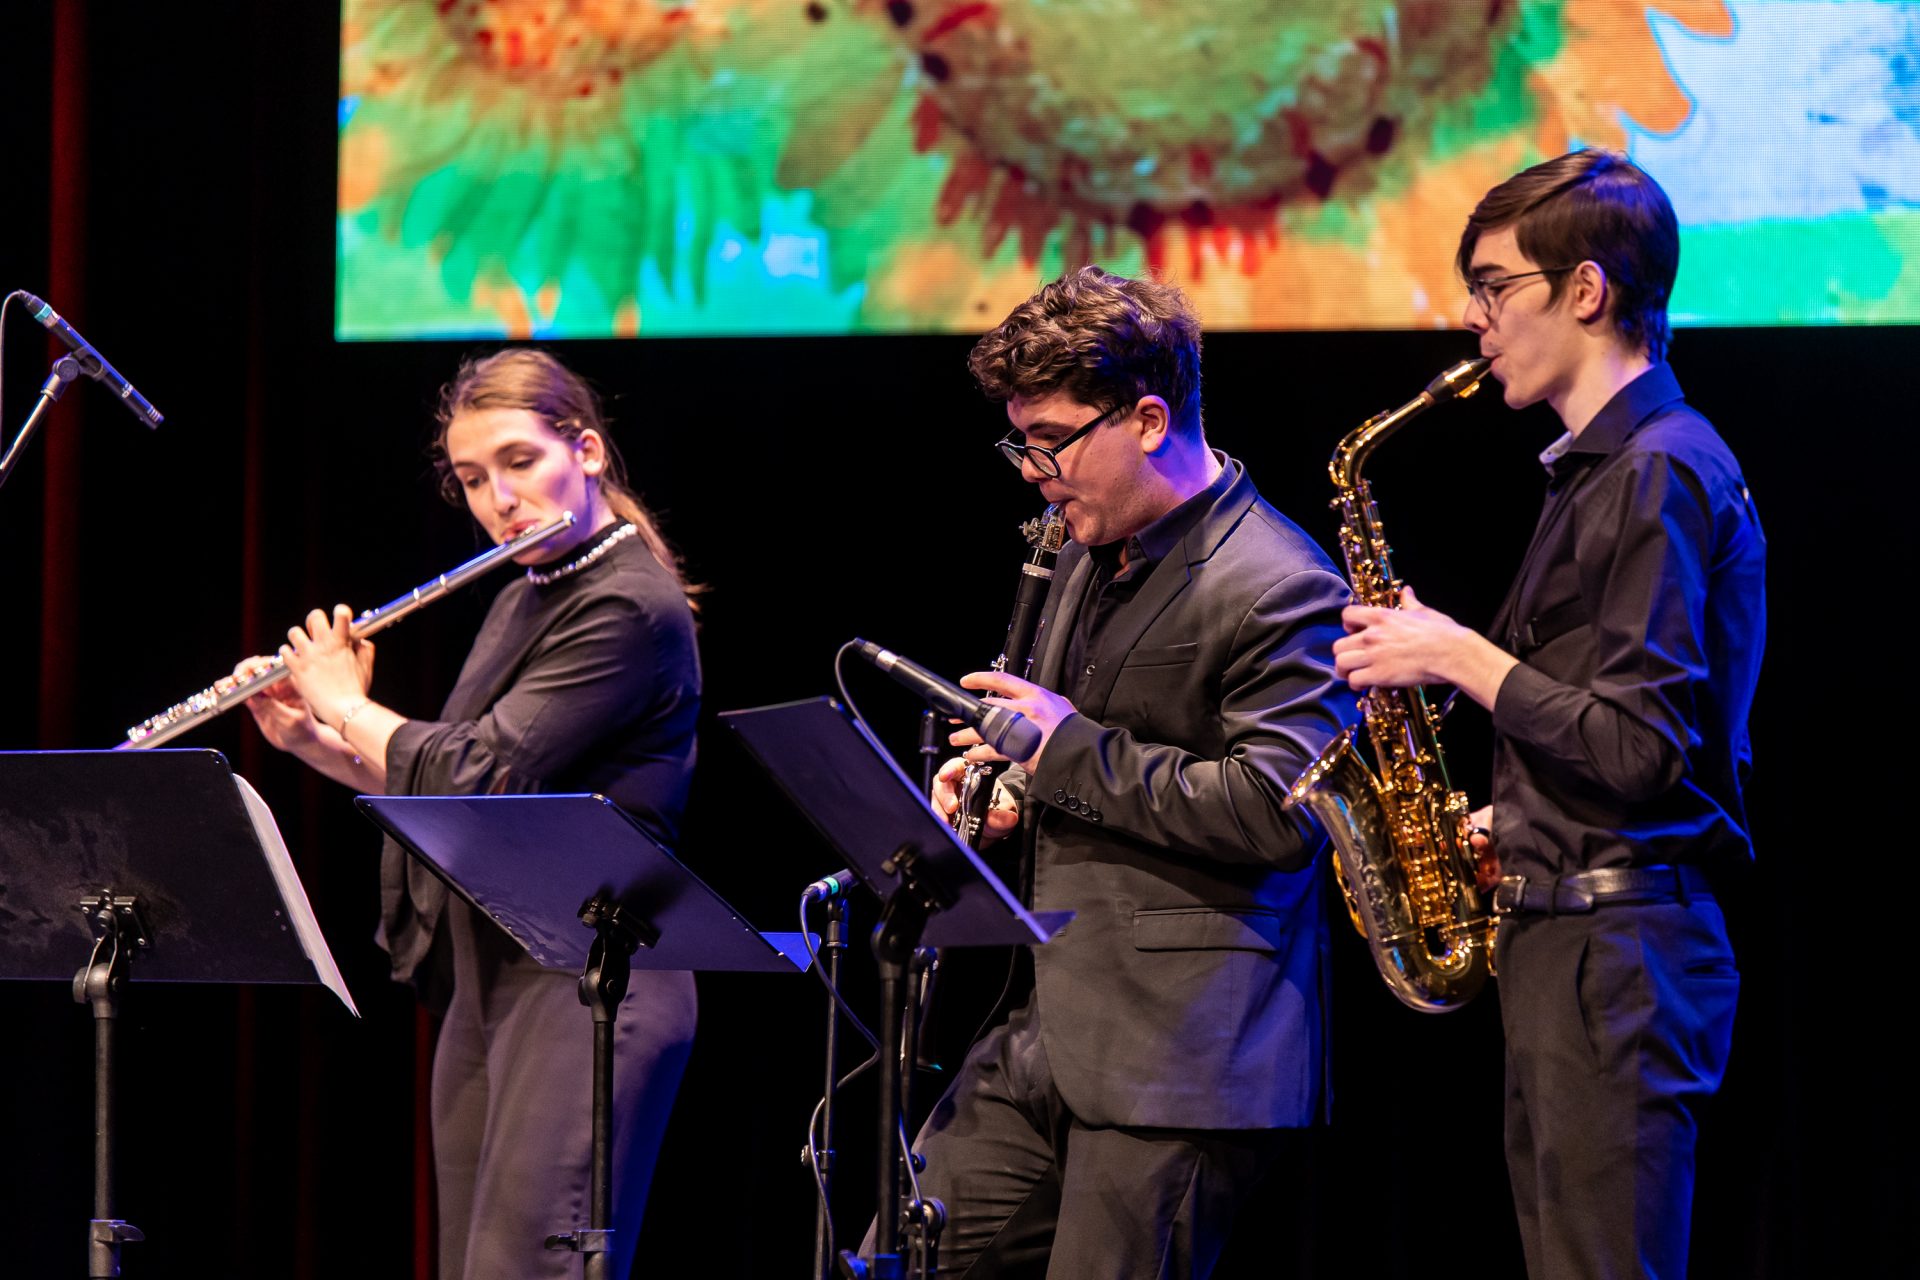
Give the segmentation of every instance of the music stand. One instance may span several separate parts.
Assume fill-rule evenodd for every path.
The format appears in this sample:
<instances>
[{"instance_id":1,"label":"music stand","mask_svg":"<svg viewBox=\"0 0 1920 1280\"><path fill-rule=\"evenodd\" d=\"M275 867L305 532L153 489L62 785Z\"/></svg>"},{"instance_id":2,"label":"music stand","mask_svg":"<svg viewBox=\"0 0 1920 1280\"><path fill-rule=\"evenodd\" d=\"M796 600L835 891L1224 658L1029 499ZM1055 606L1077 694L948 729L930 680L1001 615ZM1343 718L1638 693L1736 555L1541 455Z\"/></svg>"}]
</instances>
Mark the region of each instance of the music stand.
<instances>
[{"instance_id":1,"label":"music stand","mask_svg":"<svg viewBox=\"0 0 1920 1280\"><path fill-rule=\"evenodd\" d=\"M905 1031L902 993L910 960L919 946L956 947L1045 943L1071 916L1072 912L1031 913L931 807L865 725L830 698L813 699L721 714L792 802L885 903L870 943L879 967L881 1013L878 1193L872 1275L876 1280L900 1280L903 1273L898 1247L902 1109L901 1047ZM937 1205L916 1200L910 1214L929 1254L944 1213Z\"/></svg>"},{"instance_id":2,"label":"music stand","mask_svg":"<svg viewBox=\"0 0 1920 1280\"><path fill-rule=\"evenodd\" d=\"M89 1224L89 1277L119 1276L121 1243L143 1239L138 1229L115 1216L114 1035L121 1000L136 966L142 982L325 984L358 1017L268 808L219 753L205 749L125 753L110 751L0 752L0 887L7 905L7 928L0 936L0 979L69 983L76 1001L91 1006L95 1032L94 1215Z\"/></svg>"},{"instance_id":3,"label":"music stand","mask_svg":"<svg viewBox=\"0 0 1920 1280\"><path fill-rule=\"evenodd\" d=\"M510 935L541 967L578 973L580 1000L593 1011L594 1038L592 1189L588 1228L548 1236L547 1246L583 1253L588 1280L608 1276L612 1198L611 1144L614 1023L632 969L804 973L811 963L807 934L758 932L624 811L601 795L432 797L356 797L359 809L436 873L452 890Z\"/></svg>"}]
</instances>

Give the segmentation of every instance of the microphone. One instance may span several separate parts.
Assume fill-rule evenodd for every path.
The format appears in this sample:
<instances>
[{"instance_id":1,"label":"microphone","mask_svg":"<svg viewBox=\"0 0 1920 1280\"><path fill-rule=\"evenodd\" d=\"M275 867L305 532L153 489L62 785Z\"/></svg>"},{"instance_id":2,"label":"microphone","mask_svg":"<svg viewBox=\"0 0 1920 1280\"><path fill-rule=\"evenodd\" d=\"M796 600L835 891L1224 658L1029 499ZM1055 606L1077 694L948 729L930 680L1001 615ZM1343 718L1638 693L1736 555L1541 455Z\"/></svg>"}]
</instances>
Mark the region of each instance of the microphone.
<instances>
[{"instance_id":1,"label":"microphone","mask_svg":"<svg viewBox=\"0 0 1920 1280\"><path fill-rule=\"evenodd\" d=\"M843 868L808 885L803 894L803 901L824 901L843 896L849 892L857 882L854 872L848 868Z\"/></svg>"},{"instance_id":2,"label":"microphone","mask_svg":"<svg viewBox=\"0 0 1920 1280\"><path fill-rule=\"evenodd\" d=\"M20 294L32 318L54 335L73 353L83 372L112 389L126 406L150 428L158 428L164 416L122 376L94 347L43 300L22 290Z\"/></svg>"},{"instance_id":3,"label":"microphone","mask_svg":"<svg viewBox=\"0 0 1920 1280\"><path fill-rule=\"evenodd\" d=\"M987 702L955 684L880 646L856 637L852 644L862 657L923 698L938 711L978 730L983 740L1009 759L1022 761L1033 755L1042 744L1041 730L1023 715L1001 704Z\"/></svg>"}]
</instances>

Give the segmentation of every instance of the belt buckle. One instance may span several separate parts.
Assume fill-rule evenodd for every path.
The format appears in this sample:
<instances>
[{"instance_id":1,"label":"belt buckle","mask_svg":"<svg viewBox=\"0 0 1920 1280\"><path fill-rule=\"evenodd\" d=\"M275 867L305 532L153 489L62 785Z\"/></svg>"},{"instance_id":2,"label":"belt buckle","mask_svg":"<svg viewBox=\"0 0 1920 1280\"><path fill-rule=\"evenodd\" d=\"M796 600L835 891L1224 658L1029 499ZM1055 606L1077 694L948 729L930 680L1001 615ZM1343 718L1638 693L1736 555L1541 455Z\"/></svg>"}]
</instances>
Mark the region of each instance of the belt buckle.
<instances>
[{"instance_id":1,"label":"belt buckle","mask_svg":"<svg viewBox=\"0 0 1920 1280\"><path fill-rule=\"evenodd\" d=\"M1493 897L1493 913L1497 916L1512 915L1524 907L1527 876L1504 876L1496 885Z\"/></svg>"}]
</instances>

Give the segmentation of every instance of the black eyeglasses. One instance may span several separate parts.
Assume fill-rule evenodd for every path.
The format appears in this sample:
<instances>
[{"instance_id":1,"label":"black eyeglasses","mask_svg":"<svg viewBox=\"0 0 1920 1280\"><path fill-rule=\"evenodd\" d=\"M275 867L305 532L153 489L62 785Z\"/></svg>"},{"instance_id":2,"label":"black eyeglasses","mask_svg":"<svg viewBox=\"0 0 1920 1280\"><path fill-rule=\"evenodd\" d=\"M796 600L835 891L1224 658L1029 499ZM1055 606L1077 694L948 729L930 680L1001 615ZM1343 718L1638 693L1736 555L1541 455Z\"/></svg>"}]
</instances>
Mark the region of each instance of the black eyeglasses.
<instances>
[{"instance_id":1,"label":"black eyeglasses","mask_svg":"<svg viewBox=\"0 0 1920 1280\"><path fill-rule=\"evenodd\" d=\"M1480 305L1483 311L1490 311L1499 294L1496 290L1517 281L1530 278L1564 273L1576 269L1572 267L1560 267L1489 278L1474 277L1466 280L1466 288L1471 299Z\"/></svg>"},{"instance_id":2,"label":"black eyeglasses","mask_svg":"<svg viewBox=\"0 0 1920 1280\"><path fill-rule=\"evenodd\" d=\"M1012 433L996 443L997 449L1017 468L1030 458L1035 468L1044 476L1054 478L1061 475L1058 455L1118 412L1120 405L1102 413L1078 428L1055 446L1042 446L1015 441Z\"/></svg>"}]
</instances>

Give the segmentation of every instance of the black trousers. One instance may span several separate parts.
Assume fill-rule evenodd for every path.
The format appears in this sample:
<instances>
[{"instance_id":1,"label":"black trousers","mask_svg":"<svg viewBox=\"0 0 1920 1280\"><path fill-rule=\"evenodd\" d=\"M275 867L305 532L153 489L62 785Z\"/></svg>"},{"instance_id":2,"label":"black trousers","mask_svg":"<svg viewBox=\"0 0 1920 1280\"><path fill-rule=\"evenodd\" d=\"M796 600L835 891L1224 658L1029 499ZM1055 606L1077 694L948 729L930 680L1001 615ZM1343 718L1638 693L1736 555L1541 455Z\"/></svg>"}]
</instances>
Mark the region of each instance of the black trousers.
<instances>
[{"instance_id":1,"label":"black trousers","mask_svg":"<svg viewBox=\"0 0 1920 1280\"><path fill-rule=\"evenodd\" d=\"M1709 898L1690 902L1607 905L1584 915L1514 915L1502 921L1497 946L1498 981L1507 1055L1506 1150L1528 1273L1535 1280L1626 1277L1683 1280L1687 1266L1695 1150L1700 1110L1719 1086L1728 1060L1739 980L1720 907Z\"/></svg>"},{"instance_id":2,"label":"black trousers","mask_svg":"<svg viewBox=\"0 0 1920 1280\"><path fill-rule=\"evenodd\" d=\"M543 1249L545 1236L587 1226L590 1204L593 1027L591 1013L578 1000L575 975L540 968L461 901L449 903L455 960L455 991L434 1052L431 1105L439 1223L439 1273L443 1280L560 1280L583 1275L583 1255ZM636 971L616 1019L613 1136L614 1230L611 1275L625 1278L632 1266L653 1168L691 1046L695 1020L695 988L690 973Z\"/></svg>"},{"instance_id":3,"label":"black trousers","mask_svg":"<svg viewBox=\"0 0 1920 1280\"><path fill-rule=\"evenodd\" d=\"M1288 1132L1090 1127L1069 1112L1054 1086L1031 1003L976 1044L914 1144L927 1163L920 1177L922 1193L941 1199L949 1215L939 1248L941 1275L979 1280L1045 1276L1052 1280L1151 1280L1206 1277L1219 1257L1235 1214L1275 1158Z\"/></svg>"}]
</instances>

